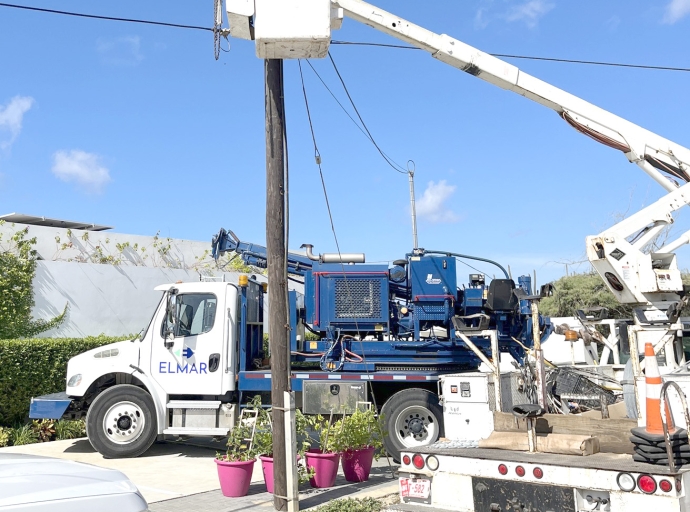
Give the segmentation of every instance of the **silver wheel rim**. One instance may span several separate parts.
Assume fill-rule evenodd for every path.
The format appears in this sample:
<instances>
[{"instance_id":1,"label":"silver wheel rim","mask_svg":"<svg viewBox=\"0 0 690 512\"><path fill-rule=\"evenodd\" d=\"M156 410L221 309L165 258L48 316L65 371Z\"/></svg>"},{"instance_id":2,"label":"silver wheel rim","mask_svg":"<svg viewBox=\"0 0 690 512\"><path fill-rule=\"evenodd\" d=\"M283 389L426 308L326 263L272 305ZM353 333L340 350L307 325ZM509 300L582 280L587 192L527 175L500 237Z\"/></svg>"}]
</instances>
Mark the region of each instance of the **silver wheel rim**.
<instances>
[{"instance_id":1,"label":"silver wheel rim","mask_svg":"<svg viewBox=\"0 0 690 512\"><path fill-rule=\"evenodd\" d=\"M395 434L398 440L404 447L409 448L428 445L435 441L438 437L439 431L437 420L430 410L421 406L411 406L402 410L397 417L395 424Z\"/></svg>"},{"instance_id":2,"label":"silver wheel rim","mask_svg":"<svg viewBox=\"0 0 690 512\"><path fill-rule=\"evenodd\" d=\"M114 404L109 408L104 416L102 427L107 439L116 444L123 445L132 443L142 435L145 425L145 419L142 408L130 401L124 401Z\"/></svg>"}]
</instances>

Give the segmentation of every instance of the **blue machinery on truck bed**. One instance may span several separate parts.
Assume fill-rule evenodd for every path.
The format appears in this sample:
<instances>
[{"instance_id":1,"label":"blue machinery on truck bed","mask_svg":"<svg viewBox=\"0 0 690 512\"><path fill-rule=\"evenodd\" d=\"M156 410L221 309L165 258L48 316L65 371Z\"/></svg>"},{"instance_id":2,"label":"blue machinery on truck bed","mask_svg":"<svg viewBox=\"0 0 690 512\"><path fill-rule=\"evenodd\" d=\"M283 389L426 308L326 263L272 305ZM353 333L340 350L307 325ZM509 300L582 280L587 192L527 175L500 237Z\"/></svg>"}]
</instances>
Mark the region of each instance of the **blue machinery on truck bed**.
<instances>
[{"instance_id":1,"label":"blue machinery on truck bed","mask_svg":"<svg viewBox=\"0 0 690 512\"><path fill-rule=\"evenodd\" d=\"M311 246L306 246L306 255L288 253L288 273L304 277L305 294L303 300L293 291L289 293L290 341L293 366L293 389L301 392L303 380L366 380L435 381L440 373L477 370L482 360L467 343L468 338L486 357L491 358L491 335L496 336L498 351L509 353L520 362L526 354L516 339L526 346L532 345L529 303L515 296L515 285L501 266L492 261L448 252L417 250L392 265L364 264L364 254L311 254ZM248 285L241 288L241 314L239 385L243 391L270 391L270 372L256 369L254 362L265 357L263 346L263 286L251 278ZM267 256L265 247L240 241L232 232L221 229L212 241L212 254L216 258L227 252L235 252L249 265L265 269ZM459 288L457 284L456 257L478 259L498 266L506 276L485 285L483 274L471 274L469 284ZM531 294L531 280L528 275L518 278L518 286L527 295ZM302 326L318 335L317 341L305 341ZM549 334L551 327L546 319L541 320L542 337Z\"/></svg>"}]
</instances>

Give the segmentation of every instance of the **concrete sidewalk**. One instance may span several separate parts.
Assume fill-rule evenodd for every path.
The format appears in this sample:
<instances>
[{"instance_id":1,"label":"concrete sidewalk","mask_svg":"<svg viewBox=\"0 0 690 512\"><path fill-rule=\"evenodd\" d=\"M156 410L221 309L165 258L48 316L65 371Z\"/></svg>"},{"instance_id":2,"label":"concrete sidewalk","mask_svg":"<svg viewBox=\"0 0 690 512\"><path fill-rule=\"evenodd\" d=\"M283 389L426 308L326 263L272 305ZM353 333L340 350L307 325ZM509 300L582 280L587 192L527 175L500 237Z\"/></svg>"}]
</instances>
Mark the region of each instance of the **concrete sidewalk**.
<instances>
[{"instance_id":1,"label":"concrete sidewalk","mask_svg":"<svg viewBox=\"0 0 690 512\"><path fill-rule=\"evenodd\" d=\"M260 463L255 464L249 495L242 498L226 498L221 493L216 467L214 460L216 452L224 452L224 444L207 439L195 439L183 442L157 442L143 455L137 458L107 459L93 449L87 439L78 439L0 448L0 453L22 453L67 459L122 471L137 486L149 504L152 512L172 512L194 510L200 512L236 511L260 507L266 510L272 509L273 500L272 495L266 492ZM300 495L300 509L310 508L341 497L378 497L397 493L398 487L397 478L392 478L386 458L374 462L370 481L354 484L345 481L341 472L333 489L311 489L307 483Z\"/></svg>"},{"instance_id":2,"label":"concrete sidewalk","mask_svg":"<svg viewBox=\"0 0 690 512\"><path fill-rule=\"evenodd\" d=\"M144 454L138 458L107 459L93 449L87 439L78 439L0 448L0 453L21 453L66 459L118 470L124 473L139 489L149 503L195 494L220 488L214 460L216 450L213 446L192 445L164 442L155 444ZM260 470L253 477L263 478ZM221 444L218 451L224 451Z\"/></svg>"},{"instance_id":3,"label":"concrete sidewalk","mask_svg":"<svg viewBox=\"0 0 690 512\"><path fill-rule=\"evenodd\" d=\"M149 509L153 512L186 512L192 510L196 512L234 512L257 509L268 511L273 509L273 495L266 492L265 486L262 475L258 481L253 478L248 495L240 498L229 498L222 495L221 491L217 490L151 504ZM337 479L335 486L327 489L311 489L308 484L301 487L299 509L304 510L320 506L338 498L360 498L369 497L378 498L389 497L398 493L398 479L392 477L385 461L378 461L379 467L373 468L369 481L358 483L348 483L340 473ZM385 467L380 466L381 462L385 462ZM257 464L255 468L254 478L256 474Z\"/></svg>"}]
</instances>

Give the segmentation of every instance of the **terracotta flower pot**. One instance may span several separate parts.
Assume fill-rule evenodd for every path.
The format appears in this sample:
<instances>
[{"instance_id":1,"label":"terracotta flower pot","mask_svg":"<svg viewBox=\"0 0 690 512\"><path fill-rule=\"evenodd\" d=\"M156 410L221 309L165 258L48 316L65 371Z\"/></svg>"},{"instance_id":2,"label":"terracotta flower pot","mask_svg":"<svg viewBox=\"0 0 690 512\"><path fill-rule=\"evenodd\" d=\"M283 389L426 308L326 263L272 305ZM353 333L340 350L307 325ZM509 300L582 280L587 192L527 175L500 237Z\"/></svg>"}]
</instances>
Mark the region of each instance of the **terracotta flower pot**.
<instances>
[{"instance_id":1,"label":"terracotta flower pot","mask_svg":"<svg viewBox=\"0 0 690 512\"><path fill-rule=\"evenodd\" d=\"M350 482L362 482L368 480L375 452L375 447L368 447L363 449L347 450L342 454L342 465L345 479Z\"/></svg>"},{"instance_id":2,"label":"terracotta flower pot","mask_svg":"<svg viewBox=\"0 0 690 512\"><path fill-rule=\"evenodd\" d=\"M244 461L226 461L215 459L222 493L227 497L241 497L247 495L251 481L255 459Z\"/></svg>"},{"instance_id":3,"label":"terracotta flower pot","mask_svg":"<svg viewBox=\"0 0 690 512\"><path fill-rule=\"evenodd\" d=\"M325 488L334 486L340 461L340 453L324 453L320 450L313 449L306 452L305 457L308 469L313 468L315 472L314 476L310 480L311 486L317 488Z\"/></svg>"}]
</instances>

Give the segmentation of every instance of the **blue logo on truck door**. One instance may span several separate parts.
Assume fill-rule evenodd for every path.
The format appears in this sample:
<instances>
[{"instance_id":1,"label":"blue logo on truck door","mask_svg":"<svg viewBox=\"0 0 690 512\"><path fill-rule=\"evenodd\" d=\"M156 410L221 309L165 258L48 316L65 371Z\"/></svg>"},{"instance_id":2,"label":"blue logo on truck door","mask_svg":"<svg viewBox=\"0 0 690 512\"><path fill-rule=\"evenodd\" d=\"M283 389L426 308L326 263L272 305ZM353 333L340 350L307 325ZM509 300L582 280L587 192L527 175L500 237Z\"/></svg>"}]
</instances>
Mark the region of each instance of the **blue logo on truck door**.
<instances>
[{"instance_id":1,"label":"blue logo on truck door","mask_svg":"<svg viewBox=\"0 0 690 512\"><path fill-rule=\"evenodd\" d=\"M185 346L183 350L181 352L180 349L179 349L174 352L175 355L179 357L180 355L188 359L192 357L194 353L192 349L189 347Z\"/></svg>"},{"instance_id":2,"label":"blue logo on truck door","mask_svg":"<svg viewBox=\"0 0 690 512\"><path fill-rule=\"evenodd\" d=\"M201 362L197 368L196 363L189 364L184 362L184 364L168 362L159 362L159 373L164 374L175 374L179 373L188 374L207 374L207 363Z\"/></svg>"}]
</instances>

